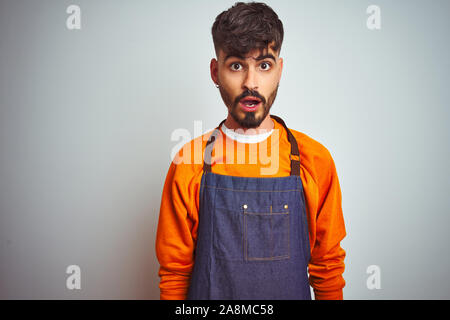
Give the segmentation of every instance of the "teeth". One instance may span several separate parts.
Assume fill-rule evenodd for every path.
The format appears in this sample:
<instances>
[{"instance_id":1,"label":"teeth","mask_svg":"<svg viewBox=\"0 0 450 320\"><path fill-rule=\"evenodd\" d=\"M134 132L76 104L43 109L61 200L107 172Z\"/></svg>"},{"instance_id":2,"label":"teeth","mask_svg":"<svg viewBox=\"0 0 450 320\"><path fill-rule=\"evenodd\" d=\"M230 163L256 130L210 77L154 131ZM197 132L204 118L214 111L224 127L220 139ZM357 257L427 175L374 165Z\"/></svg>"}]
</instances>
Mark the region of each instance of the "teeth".
<instances>
[{"instance_id":1,"label":"teeth","mask_svg":"<svg viewBox=\"0 0 450 320\"><path fill-rule=\"evenodd\" d=\"M252 107L258 104L259 102L254 101L252 102L244 102L244 104L248 107Z\"/></svg>"}]
</instances>

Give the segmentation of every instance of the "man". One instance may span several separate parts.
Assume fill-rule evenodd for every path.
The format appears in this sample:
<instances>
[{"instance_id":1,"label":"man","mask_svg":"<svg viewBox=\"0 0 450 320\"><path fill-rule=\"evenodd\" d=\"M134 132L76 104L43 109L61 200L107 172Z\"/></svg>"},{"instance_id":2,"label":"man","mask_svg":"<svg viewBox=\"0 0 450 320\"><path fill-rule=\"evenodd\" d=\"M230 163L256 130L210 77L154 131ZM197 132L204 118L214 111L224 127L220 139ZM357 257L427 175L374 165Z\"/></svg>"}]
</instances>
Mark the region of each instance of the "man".
<instances>
[{"instance_id":1,"label":"man","mask_svg":"<svg viewBox=\"0 0 450 320\"><path fill-rule=\"evenodd\" d=\"M279 57L283 36L283 26L276 13L264 3L236 3L233 7L217 16L212 28L212 33L217 59L212 59L210 65L211 77L219 91L228 110L228 116L217 128L185 144L171 163L163 189L156 242L156 251L160 266L160 299L311 299L310 284L314 290L315 299L342 299L345 282L343 278L345 252L340 246L340 242L346 235L341 204L341 193L333 159L325 147L305 134L288 128L282 119L269 113L276 96L283 66L283 59Z\"/></svg>"}]
</instances>

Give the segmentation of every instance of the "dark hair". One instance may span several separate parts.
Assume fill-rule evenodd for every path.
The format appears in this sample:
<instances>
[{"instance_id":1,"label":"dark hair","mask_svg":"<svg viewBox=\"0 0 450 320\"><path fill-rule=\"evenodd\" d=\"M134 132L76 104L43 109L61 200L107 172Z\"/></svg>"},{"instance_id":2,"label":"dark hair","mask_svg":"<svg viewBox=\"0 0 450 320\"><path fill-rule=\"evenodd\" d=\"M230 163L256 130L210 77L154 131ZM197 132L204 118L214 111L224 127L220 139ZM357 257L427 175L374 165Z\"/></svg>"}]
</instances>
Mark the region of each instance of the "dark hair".
<instances>
[{"instance_id":1,"label":"dark hair","mask_svg":"<svg viewBox=\"0 0 450 320\"><path fill-rule=\"evenodd\" d=\"M219 56L219 49L221 49L227 54L240 55L242 56L255 49L264 50L271 42L275 42L271 47L274 51L279 53L283 40L284 32L282 23L279 19L277 14L267 5L263 3L253 2L245 3L241 2L237 2L230 8L217 16L212 27L212 34L216 55Z\"/></svg>"}]
</instances>

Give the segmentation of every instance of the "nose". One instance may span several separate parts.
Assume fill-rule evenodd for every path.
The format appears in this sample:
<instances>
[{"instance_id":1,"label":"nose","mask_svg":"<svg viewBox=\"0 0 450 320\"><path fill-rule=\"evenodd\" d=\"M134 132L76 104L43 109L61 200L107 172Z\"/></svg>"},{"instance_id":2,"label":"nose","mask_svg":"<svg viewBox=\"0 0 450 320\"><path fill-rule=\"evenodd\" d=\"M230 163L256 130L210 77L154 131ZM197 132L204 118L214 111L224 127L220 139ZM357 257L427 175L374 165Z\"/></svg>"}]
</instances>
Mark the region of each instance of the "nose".
<instances>
[{"instance_id":1,"label":"nose","mask_svg":"<svg viewBox=\"0 0 450 320\"><path fill-rule=\"evenodd\" d=\"M253 90L257 90L258 89L257 76L256 71L251 68L247 68L249 69L247 70L243 84L243 89Z\"/></svg>"}]
</instances>

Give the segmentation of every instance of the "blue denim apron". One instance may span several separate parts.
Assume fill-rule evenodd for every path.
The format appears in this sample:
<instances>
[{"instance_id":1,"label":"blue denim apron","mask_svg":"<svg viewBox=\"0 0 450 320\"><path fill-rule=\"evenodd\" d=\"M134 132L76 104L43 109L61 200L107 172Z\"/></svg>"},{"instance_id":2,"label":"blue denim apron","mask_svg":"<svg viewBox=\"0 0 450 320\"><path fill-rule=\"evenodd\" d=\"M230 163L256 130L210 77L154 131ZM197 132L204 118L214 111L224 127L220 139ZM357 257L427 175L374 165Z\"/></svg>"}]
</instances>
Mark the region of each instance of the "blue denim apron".
<instances>
[{"instance_id":1,"label":"blue denim apron","mask_svg":"<svg viewBox=\"0 0 450 320\"><path fill-rule=\"evenodd\" d=\"M199 223L194 265L188 292L188 299L240 299L252 300L257 299L311 299L307 268L310 257L310 248L303 186L300 177L300 162L298 146L296 140L281 118L271 115L272 118L282 124L287 131L291 149L291 176L260 178L222 175L211 172L211 154L213 143L220 133L219 129L224 119L212 133L206 145L200 189Z\"/></svg>"}]
</instances>

